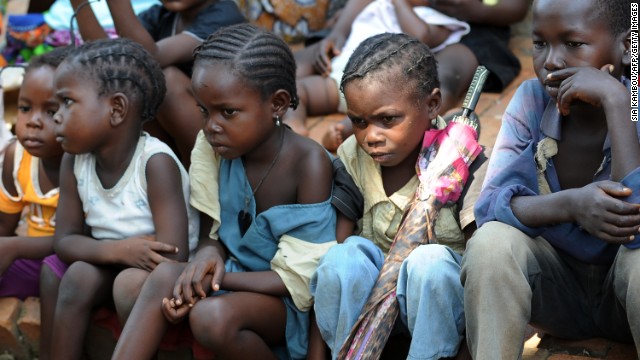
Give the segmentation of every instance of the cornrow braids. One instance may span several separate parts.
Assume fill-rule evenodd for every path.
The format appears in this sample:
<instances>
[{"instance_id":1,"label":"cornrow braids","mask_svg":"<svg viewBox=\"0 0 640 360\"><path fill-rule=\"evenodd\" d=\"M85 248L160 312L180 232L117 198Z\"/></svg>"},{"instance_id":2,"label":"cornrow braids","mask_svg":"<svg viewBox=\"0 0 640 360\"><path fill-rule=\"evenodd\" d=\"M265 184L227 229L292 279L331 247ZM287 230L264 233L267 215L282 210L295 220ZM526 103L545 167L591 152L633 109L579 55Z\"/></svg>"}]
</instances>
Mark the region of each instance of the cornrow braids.
<instances>
[{"instance_id":1,"label":"cornrow braids","mask_svg":"<svg viewBox=\"0 0 640 360\"><path fill-rule=\"evenodd\" d=\"M67 46L61 46L63 47L58 47L46 53L31 58L24 72L28 72L31 70L45 66L49 66L56 69L69 54L74 48Z\"/></svg>"},{"instance_id":2,"label":"cornrow braids","mask_svg":"<svg viewBox=\"0 0 640 360\"><path fill-rule=\"evenodd\" d=\"M283 89L289 92L291 99L290 105L294 110L298 105L299 101L296 89L296 64L290 48L284 41L274 34L250 24L244 23L223 28L211 35L199 46L194 51L194 67L204 62L225 62L231 64L233 68L254 87L259 90L263 100L267 99L271 95L278 90Z\"/></svg>"},{"instance_id":3,"label":"cornrow braids","mask_svg":"<svg viewBox=\"0 0 640 360\"><path fill-rule=\"evenodd\" d=\"M153 119L166 94L166 85L163 71L153 57L139 44L125 38L105 39L88 42L76 48L68 57L66 61L78 65L85 70L83 75L98 81L99 96L120 92L125 94L139 111L140 117L143 122Z\"/></svg>"},{"instance_id":4,"label":"cornrow braids","mask_svg":"<svg viewBox=\"0 0 640 360\"><path fill-rule=\"evenodd\" d=\"M400 33L385 33L369 37L358 46L349 59L344 71L340 86L340 90L344 93L344 86L354 79L362 79L369 76L382 75L393 69L401 70L401 74L406 82L415 84L415 95L422 96L430 94L433 89L440 86L437 71L437 61L427 45L408 35Z\"/></svg>"}]
</instances>

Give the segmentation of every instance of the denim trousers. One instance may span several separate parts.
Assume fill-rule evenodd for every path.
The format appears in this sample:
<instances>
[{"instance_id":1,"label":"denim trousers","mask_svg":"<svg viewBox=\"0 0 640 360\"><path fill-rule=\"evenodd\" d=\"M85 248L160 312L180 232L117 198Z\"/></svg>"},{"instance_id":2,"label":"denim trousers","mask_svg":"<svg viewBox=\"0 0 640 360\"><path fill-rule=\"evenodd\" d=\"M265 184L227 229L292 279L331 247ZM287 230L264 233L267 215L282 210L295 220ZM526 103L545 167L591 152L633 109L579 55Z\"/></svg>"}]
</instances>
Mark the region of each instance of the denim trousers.
<instances>
[{"instance_id":1,"label":"denim trousers","mask_svg":"<svg viewBox=\"0 0 640 360\"><path fill-rule=\"evenodd\" d=\"M442 245L432 244L420 246L413 250L401 265L397 285L397 299L400 311L395 327L409 334L412 338L409 352L408 359L436 359L455 356L464 337L465 321L463 310L463 289L460 282L460 270L461 256L450 248ZM343 243L332 247L323 257L311 281L311 291L315 298L314 308L317 323L323 338L330 348L334 360L358 318L374 285L385 258L383 252L369 240L358 236L351 236Z\"/></svg>"}]
</instances>

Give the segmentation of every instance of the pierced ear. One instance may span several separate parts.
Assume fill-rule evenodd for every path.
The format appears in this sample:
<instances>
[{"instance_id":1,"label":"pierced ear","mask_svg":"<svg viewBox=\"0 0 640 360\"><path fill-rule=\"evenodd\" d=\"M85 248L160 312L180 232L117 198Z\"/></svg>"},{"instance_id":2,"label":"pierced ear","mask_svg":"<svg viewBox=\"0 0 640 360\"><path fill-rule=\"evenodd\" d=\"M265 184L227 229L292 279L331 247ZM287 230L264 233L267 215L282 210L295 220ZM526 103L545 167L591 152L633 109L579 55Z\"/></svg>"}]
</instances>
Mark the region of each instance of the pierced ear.
<instances>
[{"instance_id":1,"label":"pierced ear","mask_svg":"<svg viewBox=\"0 0 640 360\"><path fill-rule=\"evenodd\" d=\"M429 119L435 119L439 115L442 103L442 96L441 92L439 88L434 88L431 93L427 96L426 101L428 109L428 113Z\"/></svg>"},{"instance_id":2,"label":"pierced ear","mask_svg":"<svg viewBox=\"0 0 640 360\"><path fill-rule=\"evenodd\" d=\"M287 110L289 109L291 101L291 96L288 91L283 89L279 89L272 95L271 100L273 115L274 119L276 116L283 117Z\"/></svg>"},{"instance_id":3,"label":"pierced ear","mask_svg":"<svg viewBox=\"0 0 640 360\"><path fill-rule=\"evenodd\" d=\"M128 111L128 107L129 103L128 98L125 94L119 92L111 95L111 109L110 122L111 126L115 127L123 123L126 117Z\"/></svg>"}]
</instances>

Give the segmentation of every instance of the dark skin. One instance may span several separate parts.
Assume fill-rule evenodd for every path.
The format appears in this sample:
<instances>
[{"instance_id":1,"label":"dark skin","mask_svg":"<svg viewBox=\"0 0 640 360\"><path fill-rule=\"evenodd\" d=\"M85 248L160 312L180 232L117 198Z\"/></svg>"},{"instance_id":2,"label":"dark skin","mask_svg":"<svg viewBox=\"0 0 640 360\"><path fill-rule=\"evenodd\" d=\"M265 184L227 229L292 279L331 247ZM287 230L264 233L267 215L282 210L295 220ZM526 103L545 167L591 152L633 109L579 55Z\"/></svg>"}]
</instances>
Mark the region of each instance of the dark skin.
<instances>
[{"instance_id":1,"label":"dark skin","mask_svg":"<svg viewBox=\"0 0 640 360\"><path fill-rule=\"evenodd\" d=\"M437 116L442 102L440 89L436 88L429 94L419 94L406 90L407 84L412 85L411 79L403 78L398 68L390 68L386 74L355 79L345 84L344 90L348 107L347 114L353 124L354 134L358 143L380 166L382 180L386 195L391 196L407 184L416 174L415 166L422 145L423 135L431 126L430 120ZM354 235L355 223L338 212L336 236L339 243L343 242L348 236ZM326 348L318 350L315 346L308 359L324 359L326 355ZM312 323L310 343L317 343L320 335L316 325ZM469 237L476 226L468 226L464 234ZM468 352L460 350L460 359L468 357Z\"/></svg>"},{"instance_id":2,"label":"dark skin","mask_svg":"<svg viewBox=\"0 0 640 360\"><path fill-rule=\"evenodd\" d=\"M169 155L159 154L150 158L146 167L147 190L155 233L129 237L124 239L95 239L85 232L84 213L73 171L74 154L92 152L96 158L96 173L104 188L112 188L122 176L132 159L141 131L139 107L123 93L98 95L97 83L77 76L78 70L70 63L63 63L56 74L56 94L62 106L54 116L57 125L56 134L64 150L70 153L64 155L61 167L60 196L54 245L57 255L65 262L72 263L60 282L53 324L50 358L55 359L80 359L82 355L82 345L94 307L111 301L111 294L114 278L122 269L132 267L149 272L162 262L184 261L188 255L188 225L179 167Z\"/></svg>"},{"instance_id":3,"label":"dark skin","mask_svg":"<svg viewBox=\"0 0 640 360\"><path fill-rule=\"evenodd\" d=\"M618 81L625 66L629 66L630 33L613 34L605 20L592 18L591 14L592 2L567 2L560 5L552 1L540 0L534 4L533 34L534 46L534 66L538 77L549 93L556 101L562 117L562 138L558 143L558 154L553 160L563 190L549 195L513 198L512 207L518 219L528 226L541 226L561 222L576 222L588 232L606 242L617 244L629 242L640 230L640 206L619 199L631 194L631 190L618 182L640 165L640 148L636 134L635 123L630 121L630 95L625 86ZM602 148L607 132L611 140L611 181L592 182L593 176L603 158ZM548 209L542 212L532 210L540 208ZM592 159L575 160L588 156Z\"/></svg>"},{"instance_id":4,"label":"dark skin","mask_svg":"<svg viewBox=\"0 0 640 360\"><path fill-rule=\"evenodd\" d=\"M23 143L26 151L40 159L39 164L38 179L40 190L44 195L59 186L59 172L63 151L55 139L53 115L57 110L59 105L54 92L54 80L55 68L45 66L29 69L25 75L20 91L18 102L18 113L16 127L16 135L19 141ZM53 253L53 236L16 236L16 230L22 213L13 214L1 212L0 218L0 251L3 255L0 261L0 275L6 270L15 259L22 258L41 259ZM12 173L14 165L14 157L16 141L8 146L5 152L2 174L2 181L5 189L13 196L18 196ZM42 326L50 326L52 319L43 316L41 320ZM41 336L41 346L47 346L50 342L50 337ZM49 293L41 293L41 303L45 306Z\"/></svg>"},{"instance_id":5,"label":"dark skin","mask_svg":"<svg viewBox=\"0 0 640 360\"><path fill-rule=\"evenodd\" d=\"M438 73L441 85L442 104L439 114L443 114L457 106L466 93L479 62L473 52L465 45L459 43L450 45L435 54L439 64ZM495 5L488 5L478 0L437 0L429 1L427 5L449 16L472 23L500 26L506 26L514 24L525 18L531 0L501 0ZM352 0L348 2L329 36L318 44L301 54L301 62L312 64L312 68L321 73L329 74L331 58L337 55L342 47L354 18L371 0ZM350 122L346 119L330 127L323 138L322 143L328 150L335 151L344 140L353 133ZM299 68L299 73L309 68L302 64Z\"/></svg>"},{"instance_id":6,"label":"dark skin","mask_svg":"<svg viewBox=\"0 0 640 360\"><path fill-rule=\"evenodd\" d=\"M59 186L58 177L63 150L55 140L53 115L59 107L54 95L53 80L55 69L49 66L42 66L28 71L25 76L18 100L18 113L16 127L16 136L27 152L39 159L38 179L40 190L44 195ZM53 252L53 236L16 236L15 232L22 214L20 212L15 214L0 212L0 251L3 255L0 261L0 276L17 258L41 259ZM13 175L14 159L16 145L15 141L5 149L2 177L3 186L11 196L18 197L18 192Z\"/></svg>"},{"instance_id":7,"label":"dark skin","mask_svg":"<svg viewBox=\"0 0 640 360\"><path fill-rule=\"evenodd\" d=\"M228 255L221 243L209 237L213 222L208 215L201 213L201 233L199 246L193 259L189 263L164 264L154 271L144 286L115 350L114 357L120 359L144 359L154 355L169 324L189 320L193 334L199 342L222 358L236 359L249 358L271 359L275 357L269 347L285 344L286 308L281 298L290 295L284 283L275 271L225 273L224 263ZM321 147L311 140L300 136L285 127L274 126L274 118L285 114L292 98L286 90L277 90L266 98L226 64L204 62L196 66L191 81L200 107L204 136L216 153L227 159L242 158L250 186L255 189L279 151L289 156L280 156L255 195L256 209L258 214L274 206L285 204L310 204L325 201L331 193L332 172L331 163ZM222 289L234 291L220 296L207 297L209 291ZM145 328L154 330L141 333L134 324L145 324Z\"/></svg>"},{"instance_id":8,"label":"dark skin","mask_svg":"<svg viewBox=\"0 0 640 360\"><path fill-rule=\"evenodd\" d=\"M201 10L211 4L215 0L187 0L164 2L166 8L179 14L179 19L176 26L176 34L156 42L139 21L129 0L109 0L108 4L118 36L129 38L139 43L149 51L164 70L167 86L167 94L157 113L156 119L145 125L145 129L149 131L155 136L165 139L170 143L174 141L183 163L188 168L190 153L201 125L198 119L199 115L193 95L190 89L190 78L174 66L192 60L194 50L200 43L197 39L181 32L192 24ZM77 19L80 32L85 41L106 38L107 34L99 23L90 7L86 5L78 13ZM72 0L73 9L77 9L84 0Z\"/></svg>"},{"instance_id":9,"label":"dark skin","mask_svg":"<svg viewBox=\"0 0 640 360\"><path fill-rule=\"evenodd\" d=\"M294 130L302 135L309 135L304 123L308 116L328 115L337 111L339 104L339 90L334 80L328 77L331 71L331 59L340 52L336 49L341 49L345 42L351 29L349 22L349 27L345 33L335 34L336 39L332 41L332 36L324 40L320 44L312 46L297 53L296 58L298 65L297 71L300 106L294 111L288 113L284 119L287 124L291 125ZM392 0L398 22L403 32L418 39L431 47L439 46L450 35L451 30L445 27L426 23L412 9L417 6L425 6L428 2L419 0ZM355 11L355 7L351 8L348 3L346 11ZM342 30L340 21L335 26ZM342 13L341 18L349 15Z\"/></svg>"}]
</instances>

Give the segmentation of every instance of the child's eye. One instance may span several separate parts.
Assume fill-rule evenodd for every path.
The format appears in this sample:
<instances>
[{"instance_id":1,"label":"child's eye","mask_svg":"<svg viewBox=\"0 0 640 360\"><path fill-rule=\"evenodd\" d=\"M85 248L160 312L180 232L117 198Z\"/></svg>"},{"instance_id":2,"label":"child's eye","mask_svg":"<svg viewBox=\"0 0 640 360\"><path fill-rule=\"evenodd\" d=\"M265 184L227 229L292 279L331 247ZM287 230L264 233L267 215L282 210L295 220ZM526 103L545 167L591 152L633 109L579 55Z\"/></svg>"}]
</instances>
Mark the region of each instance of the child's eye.
<instances>
[{"instance_id":1,"label":"child's eye","mask_svg":"<svg viewBox=\"0 0 640 360\"><path fill-rule=\"evenodd\" d=\"M19 112L24 113L28 113L31 109L31 107L29 106L23 105L19 105L18 108Z\"/></svg>"},{"instance_id":2,"label":"child's eye","mask_svg":"<svg viewBox=\"0 0 640 360\"><path fill-rule=\"evenodd\" d=\"M367 124L367 122L363 119L361 118L349 117L351 121L353 126L359 128L366 128Z\"/></svg>"},{"instance_id":3,"label":"child's eye","mask_svg":"<svg viewBox=\"0 0 640 360\"><path fill-rule=\"evenodd\" d=\"M62 99L62 103L66 106L70 106L74 101L72 99L65 97Z\"/></svg>"},{"instance_id":4,"label":"child's eye","mask_svg":"<svg viewBox=\"0 0 640 360\"><path fill-rule=\"evenodd\" d=\"M393 116L386 116L382 118L382 122L386 124L390 124L394 123L397 119L399 117Z\"/></svg>"},{"instance_id":5,"label":"child's eye","mask_svg":"<svg viewBox=\"0 0 640 360\"><path fill-rule=\"evenodd\" d=\"M202 106L198 105L198 108L200 112L203 116L207 116L208 115L208 111Z\"/></svg>"},{"instance_id":6,"label":"child's eye","mask_svg":"<svg viewBox=\"0 0 640 360\"><path fill-rule=\"evenodd\" d=\"M47 115L51 118L54 116L57 111L57 109L53 110L52 108L52 110L48 110L46 111Z\"/></svg>"},{"instance_id":7,"label":"child's eye","mask_svg":"<svg viewBox=\"0 0 640 360\"><path fill-rule=\"evenodd\" d=\"M237 114L237 110L233 109L223 109L222 111L222 115L227 118L230 118Z\"/></svg>"},{"instance_id":8,"label":"child's eye","mask_svg":"<svg viewBox=\"0 0 640 360\"><path fill-rule=\"evenodd\" d=\"M573 41L567 41L566 44L568 47L573 48L577 48L583 45L585 43Z\"/></svg>"},{"instance_id":9,"label":"child's eye","mask_svg":"<svg viewBox=\"0 0 640 360\"><path fill-rule=\"evenodd\" d=\"M533 43L533 47L537 49L540 49L546 46L546 42L538 40L534 40Z\"/></svg>"}]
</instances>

